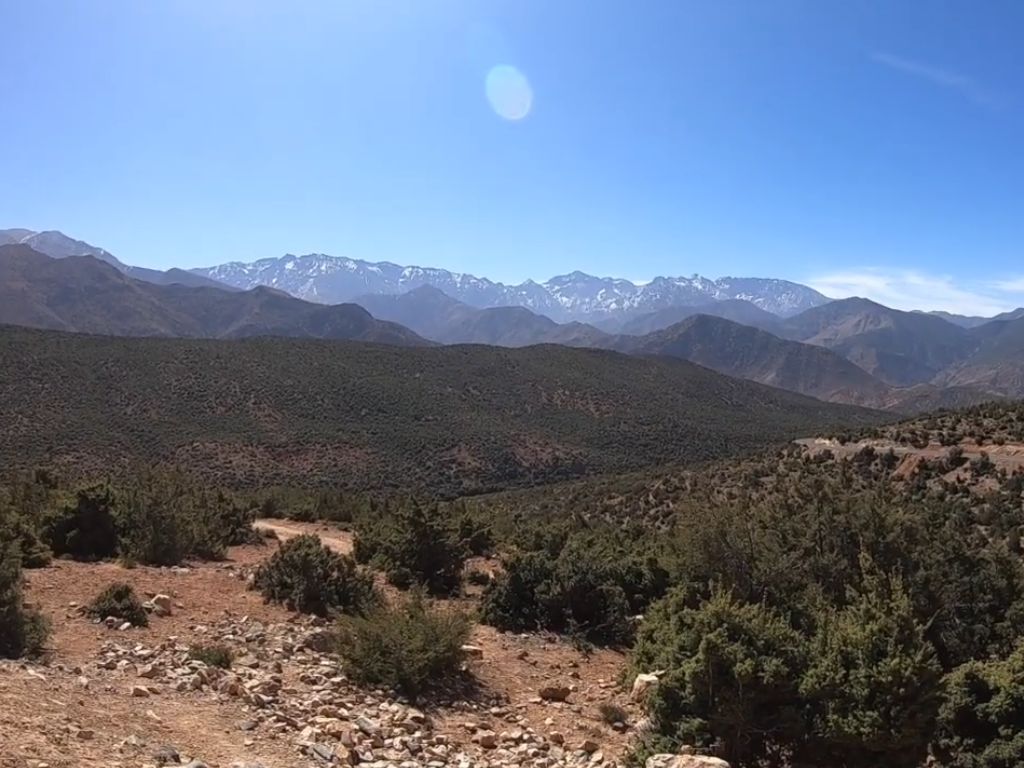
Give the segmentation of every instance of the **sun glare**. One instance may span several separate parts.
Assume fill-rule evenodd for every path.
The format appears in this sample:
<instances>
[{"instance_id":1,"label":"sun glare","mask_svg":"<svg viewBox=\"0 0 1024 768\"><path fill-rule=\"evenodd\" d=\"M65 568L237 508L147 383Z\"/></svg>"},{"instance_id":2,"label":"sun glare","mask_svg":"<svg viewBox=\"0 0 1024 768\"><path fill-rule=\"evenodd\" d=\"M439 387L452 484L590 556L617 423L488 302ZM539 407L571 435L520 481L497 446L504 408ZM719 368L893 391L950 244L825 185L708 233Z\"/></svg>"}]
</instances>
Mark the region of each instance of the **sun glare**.
<instances>
[{"instance_id":1,"label":"sun glare","mask_svg":"<svg viewBox=\"0 0 1024 768\"><path fill-rule=\"evenodd\" d=\"M485 89L487 98L494 112L506 120L517 121L524 119L530 113L533 101L533 91L526 77L515 67L508 65L499 65L492 68L486 76Z\"/></svg>"}]
</instances>

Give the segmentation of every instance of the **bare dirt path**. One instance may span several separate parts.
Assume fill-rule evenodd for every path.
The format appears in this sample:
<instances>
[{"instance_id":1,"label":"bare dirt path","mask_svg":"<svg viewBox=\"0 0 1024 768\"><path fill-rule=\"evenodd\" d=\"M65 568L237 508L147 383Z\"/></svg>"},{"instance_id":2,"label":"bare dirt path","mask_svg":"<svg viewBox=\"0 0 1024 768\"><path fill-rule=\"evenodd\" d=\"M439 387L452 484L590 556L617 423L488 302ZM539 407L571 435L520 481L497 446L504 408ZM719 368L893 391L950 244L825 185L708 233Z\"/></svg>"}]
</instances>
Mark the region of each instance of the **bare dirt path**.
<instances>
[{"instance_id":1,"label":"bare dirt path","mask_svg":"<svg viewBox=\"0 0 1024 768\"><path fill-rule=\"evenodd\" d=\"M311 534L317 535L326 547L343 554L351 554L353 545L353 534L349 531L345 531L323 523L310 523L272 518L263 518L253 523L256 529L262 531L272 531L283 541L300 535Z\"/></svg>"}]
</instances>

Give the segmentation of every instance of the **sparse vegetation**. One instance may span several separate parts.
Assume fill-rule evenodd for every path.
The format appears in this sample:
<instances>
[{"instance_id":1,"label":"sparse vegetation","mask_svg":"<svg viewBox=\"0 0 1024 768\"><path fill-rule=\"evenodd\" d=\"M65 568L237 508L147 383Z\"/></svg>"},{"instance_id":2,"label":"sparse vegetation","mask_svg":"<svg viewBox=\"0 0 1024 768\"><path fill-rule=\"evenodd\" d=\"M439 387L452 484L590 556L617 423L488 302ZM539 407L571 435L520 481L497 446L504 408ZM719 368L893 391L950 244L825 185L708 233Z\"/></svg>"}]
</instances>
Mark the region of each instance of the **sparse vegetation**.
<instances>
[{"instance_id":1,"label":"sparse vegetation","mask_svg":"<svg viewBox=\"0 0 1024 768\"><path fill-rule=\"evenodd\" d=\"M292 610L324 616L339 612L358 614L365 613L375 606L379 599L373 584L372 575L358 567L353 558L333 552L321 543L318 537L304 534L283 542L277 552L256 571L254 585L267 600L282 603Z\"/></svg>"},{"instance_id":2,"label":"sparse vegetation","mask_svg":"<svg viewBox=\"0 0 1024 768\"><path fill-rule=\"evenodd\" d=\"M202 662L208 666L224 669L228 669L231 667L234 655L230 648L223 644L202 644L191 646L189 650L189 657Z\"/></svg>"},{"instance_id":3,"label":"sparse vegetation","mask_svg":"<svg viewBox=\"0 0 1024 768\"><path fill-rule=\"evenodd\" d=\"M101 620L111 616L130 623L137 627L143 627L148 625L148 616L146 611L131 585L124 583L113 583L100 592L88 607L88 615Z\"/></svg>"},{"instance_id":4,"label":"sparse vegetation","mask_svg":"<svg viewBox=\"0 0 1024 768\"><path fill-rule=\"evenodd\" d=\"M877 423L883 417L871 411L829 404L723 376L685 362L556 347L509 349L487 347L405 348L298 339L260 338L232 341L92 337L6 327L0 335L0 464L25 470L44 460L74 478L131 476L139 465L169 463L210 485L237 488L296 486L390 493L412 491L447 498L648 467L672 461L692 462L741 455L828 427Z\"/></svg>"},{"instance_id":5,"label":"sparse vegetation","mask_svg":"<svg viewBox=\"0 0 1024 768\"><path fill-rule=\"evenodd\" d=\"M381 605L364 616L343 618L339 621L337 651L350 678L362 683L389 686L415 699L430 688L442 684L458 675L463 658L462 647L468 640L470 624L466 616L452 608L433 608L421 591L415 589L393 606Z\"/></svg>"}]
</instances>

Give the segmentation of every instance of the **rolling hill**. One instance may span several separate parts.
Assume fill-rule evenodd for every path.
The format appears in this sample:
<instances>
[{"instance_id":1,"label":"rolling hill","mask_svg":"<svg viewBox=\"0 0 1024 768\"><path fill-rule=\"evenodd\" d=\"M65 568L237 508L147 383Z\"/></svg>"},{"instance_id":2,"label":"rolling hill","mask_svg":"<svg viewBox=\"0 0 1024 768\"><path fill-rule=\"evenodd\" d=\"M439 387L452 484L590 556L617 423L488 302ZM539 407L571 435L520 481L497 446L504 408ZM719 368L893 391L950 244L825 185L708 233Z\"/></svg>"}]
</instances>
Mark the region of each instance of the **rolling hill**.
<instances>
[{"instance_id":1,"label":"rolling hill","mask_svg":"<svg viewBox=\"0 0 1024 768\"><path fill-rule=\"evenodd\" d=\"M831 404L725 376L687 362L549 345L518 349L472 346L406 348L358 343L266 338L230 341L98 337L6 327L0 333L0 464L13 468L44 462L80 475L115 472L138 462L166 462L218 481L239 485L322 484L364 489L418 489L450 495L543 483L582 475L731 456L830 427L877 423L886 417L874 411Z\"/></svg>"}]
</instances>

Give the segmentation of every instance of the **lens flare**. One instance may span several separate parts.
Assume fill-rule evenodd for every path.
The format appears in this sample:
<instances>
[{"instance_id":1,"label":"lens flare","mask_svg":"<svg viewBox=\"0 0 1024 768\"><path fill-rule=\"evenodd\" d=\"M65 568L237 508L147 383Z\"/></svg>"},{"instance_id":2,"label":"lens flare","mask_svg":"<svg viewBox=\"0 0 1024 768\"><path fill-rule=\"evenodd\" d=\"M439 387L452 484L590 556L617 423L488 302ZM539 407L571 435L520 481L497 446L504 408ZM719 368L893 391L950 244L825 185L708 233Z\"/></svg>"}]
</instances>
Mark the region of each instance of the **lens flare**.
<instances>
[{"instance_id":1,"label":"lens flare","mask_svg":"<svg viewBox=\"0 0 1024 768\"><path fill-rule=\"evenodd\" d=\"M533 101L533 92L527 78L516 68L509 65L499 65L492 68L486 76L485 87L486 96L495 113L506 120L515 121L524 119L530 112Z\"/></svg>"}]
</instances>

